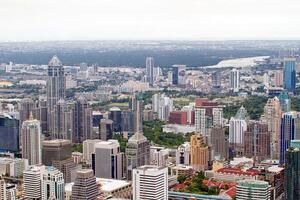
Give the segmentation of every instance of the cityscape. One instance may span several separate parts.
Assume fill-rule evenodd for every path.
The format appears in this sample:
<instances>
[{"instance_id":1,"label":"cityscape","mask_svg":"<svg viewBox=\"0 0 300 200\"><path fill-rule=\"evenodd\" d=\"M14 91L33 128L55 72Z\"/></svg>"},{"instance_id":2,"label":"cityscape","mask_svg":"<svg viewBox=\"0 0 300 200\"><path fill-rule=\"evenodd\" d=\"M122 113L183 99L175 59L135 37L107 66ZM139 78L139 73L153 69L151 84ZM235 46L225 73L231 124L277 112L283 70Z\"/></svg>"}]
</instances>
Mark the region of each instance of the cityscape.
<instances>
[{"instance_id":1,"label":"cityscape","mask_svg":"<svg viewBox=\"0 0 300 200\"><path fill-rule=\"evenodd\" d=\"M9 38L10 27L4 34L0 33L0 200L300 200L300 41L279 30L280 38L260 39L266 37L258 31L255 39L247 39L248 35L232 35L235 39L196 39L184 31L172 32L167 40L161 29L161 38L140 38L143 28L134 27L137 32L132 39L106 39L106 35L113 25L103 26L103 38L81 39L64 30L71 37L66 39L56 31L51 40L41 29L41 38L36 37L38 33L24 30L24 35L12 34ZM120 7L101 0L100 6L113 6L119 13L124 7L126 15L132 9L145 7L134 0L129 0ZM43 4L28 0L28 4L15 1L12 7L32 9L32 5L39 5L37 9L43 9ZM184 8L197 13L200 9L194 0L187 0ZM167 6L176 10L184 3L176 1L171 5L162 0L162 7ZM74 21L65 21L71 26L75 20L88 13L83 6L81 16L74 16ZM87 25L75 22L76 27L87 27L82 36L89 36ZM52 23L40 25L38 19L32 24L39 27L57 26ZM74 0L74 11L81 8L83 1ZM180 28L190 30L189 23L183 24L179 21ZM4 9L11 9L9 1L3 0ZM153 35L157 36L157 24L153 24ZM70 19L65 14L52 11L65 19ZM298 17L284 12L281 17ZM226 8L223 15L236 11ZM27 34L38 39L23 39ZM91 4L89 8L98 5L94 0ZM225 35L231 34L223 26ZM62 3L60 10L68 5ZM212 3L209 8L214 7L217 3ZM112 27L112 32L120 30ZM139 15L144 16L139 9Z\"/></svg>"}]
</instances>

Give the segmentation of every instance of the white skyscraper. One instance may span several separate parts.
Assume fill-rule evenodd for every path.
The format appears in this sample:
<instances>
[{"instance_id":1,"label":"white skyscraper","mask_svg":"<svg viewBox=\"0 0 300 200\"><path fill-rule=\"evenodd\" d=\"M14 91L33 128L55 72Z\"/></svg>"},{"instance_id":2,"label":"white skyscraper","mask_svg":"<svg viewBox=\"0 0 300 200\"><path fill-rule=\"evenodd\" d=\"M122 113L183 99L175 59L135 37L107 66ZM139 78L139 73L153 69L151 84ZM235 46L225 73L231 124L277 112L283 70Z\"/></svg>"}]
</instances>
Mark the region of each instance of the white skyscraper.
<instances>
[{"instance_id":1,"label":"white skyscraper","mask_svg":"<svg viewBox=\"0 0 300 200\"><path fill-rule=\"evenodd\" d=\"M239 92L239 87L240 89L239 83L240 79L239 70L234 68L234 70L233 68L230 72L230 86L234 93L235 92Z\"/></svg>"},{"instance_id":2,"label":"white skyscraper","mask_svg":"<svg viewBox=\"0 0 300 200\"><path fill-rule=\"evenodd\" d=\"M146 78L147 82L151 85L153 85L154 81L154 58L152 57L147 57L146 60Z\"/></svg>"},{"instance_id":3,"label":"white skyscraper","mask_svg":"<svg viewBox=\"0 0 300 200\"><path fill-rule=\"evenodd\" d=\"M239 144L243 144L244 140L244 133L247 129L247 124L245 120L243 119L238 119L233 117L230 119L229 126L229 142L232 143Z\"/></svg>"},{"instance_id":4,"label":"white skyscraper","mask_svg":"<svg viewBox=\"0 0 300 200\"><path fill-rule=\"evenodd\" d=\"M164 167L155 166L149 165L145 165L133 170L133 200L147 199L160 200L167 200L168 198L168 169Z\"/></svg>"},{"instance_id":5,"label":"white skyscraper","mask_svg":"<svg viewBox=\"0 0 300 200\"><path fill-rule=\"evenodd\" d=\"M171 111L173 111L173 101L171 98L167 97L163 94L154 94L152 97L152 108L154 113L155 111L158 115L158 118L161 120L168 120L169 116Z\"/></svg>"},{"instance_id":6,"label":"white skyscraper","mask_svg":"<svg viewBox=\"0 0 300 200\"><path fill-rule=\"evenodd\" d=\"M45 170L45 166L43 165L32 165L29 170L24 171L23 175L24 181L24 195L25 199L42 199L41 187L42 181L42 176Z\"/></svg>"},{"instance_id":7,"label":"white skyscraper","mask_svg":"<svg viewBox=\"0 0 300 200\"><path fill-rule=\"evenodd\" d=\"M206 109L204 108L197 108L196 106L195 113L195 124L196 132L204 135L206 134Z\"/></svg>"},{"instance_id":8,"label":"white skyscraper","mask_svg":"<svg viewBox=\"0 0 300 200\"><path fill-rule=\"evenodd\" d=\"M29 160L29 165L41 164L41 128L40 121L37 120L32 118L32 114L29 120L24 121L22 125L21 131L22 141L22 157Z\"/></svg>"},{"instance_id":9,"label":"white skyscraper","mask_svg":"<svg viewBox=\"0 0 300 200\"><path fill-rule=\"evenodd\" d=\"M45 200L52 199L59 200L63 200L64 198L64 182L63 173L61 172L57 169L55 167L49 166L50 167L46 167L46 168L42 175L42 190L41 188L42 194L42 199Z\"/></svg>"}]
</instances>

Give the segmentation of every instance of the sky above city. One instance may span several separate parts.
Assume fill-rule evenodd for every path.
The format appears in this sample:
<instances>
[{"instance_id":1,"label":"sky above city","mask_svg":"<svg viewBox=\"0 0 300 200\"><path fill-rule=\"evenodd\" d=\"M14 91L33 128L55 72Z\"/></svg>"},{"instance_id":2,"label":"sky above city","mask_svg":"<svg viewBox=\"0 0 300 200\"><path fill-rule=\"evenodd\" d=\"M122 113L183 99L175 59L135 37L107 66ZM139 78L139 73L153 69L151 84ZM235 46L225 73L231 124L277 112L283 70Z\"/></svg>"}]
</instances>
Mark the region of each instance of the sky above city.
<instances>
[{"instance_id":1,"label":"sky above city","mask_svg":"<svg viewBox=\"0 0 300 200\"><path fill-rule=\"evenodd\" d=\"M188 40L195 40L251 39L300 39L300 0L294 0L0 0L0 41L29 41L52 40L85 40L128 39L132 40L153 39Z\"/></svg>"}]
</instances>

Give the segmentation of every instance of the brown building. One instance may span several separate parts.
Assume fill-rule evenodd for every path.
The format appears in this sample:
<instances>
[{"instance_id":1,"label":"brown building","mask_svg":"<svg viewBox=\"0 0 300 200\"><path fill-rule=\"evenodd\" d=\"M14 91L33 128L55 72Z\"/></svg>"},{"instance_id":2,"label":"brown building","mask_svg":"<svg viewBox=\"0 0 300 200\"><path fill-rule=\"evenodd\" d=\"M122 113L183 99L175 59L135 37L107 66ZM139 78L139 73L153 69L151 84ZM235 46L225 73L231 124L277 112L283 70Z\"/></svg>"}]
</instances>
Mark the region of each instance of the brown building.
<instances>
[{"instance_id":1,"label":"brown building","mask_svg":"<svg viewBox=\"0 0 300 200\"><path fill-rule=\"evenodd\" d=\"M245 132L244 145L244 155L247 157L254 157L256 163L266 159L270 158L271 148L271 132L268 131L268 125L265 123L258 121L249 121L249 123L247 127L247 131Z\"/></svg>"},{"instance_id":2,"label":"brown building","mask_svg":"<svg viewBox=\"0 0 300 200\"><path fill-rule=\"evenodd\" d=\"M220 156L223 158L227 159L228 157L229 147L228 138L226 137L224 128L220 126L216 126L212 128L210 138L210 144L213 155L214 156Z\"/></svg>"},{"instance_id":3,"label":"brown building","mask_svg":"<svg viewBox=\"0 0 300 200\"><path fill-rule=\"evenodd\" d=\"M203 171L208 169L209 153L208 147L204 140L203 136L199 134L197 134L191 136L191 164L195 171Z\"/></svg>"},{"instance_id":4,"label":"brown building","mask_svg":"<svg viewBox=\"0 0 300 200\"><path fill-rule=\"evenodd\" d=\"M42 154L42 160L44 165L50 166L52 165L62 172L64 176L64 179L66 183L71 182L71 172L76 166L76 165L73 161L71 147L71 141L69 140L57 139L58 140L53 140L43 141Z\"/></svg>"},{"instance_id":5,"label":"brown building","mask_svg":"<svg viewBox=\"0 0 300 200\"><path fill-rule=\"evenodd\" d=\"M169 119L169 123L173 124L177 124L186 125L187 123L187 112L185 111L174 111L170 113Z\"/></svg>"}]
</instances>

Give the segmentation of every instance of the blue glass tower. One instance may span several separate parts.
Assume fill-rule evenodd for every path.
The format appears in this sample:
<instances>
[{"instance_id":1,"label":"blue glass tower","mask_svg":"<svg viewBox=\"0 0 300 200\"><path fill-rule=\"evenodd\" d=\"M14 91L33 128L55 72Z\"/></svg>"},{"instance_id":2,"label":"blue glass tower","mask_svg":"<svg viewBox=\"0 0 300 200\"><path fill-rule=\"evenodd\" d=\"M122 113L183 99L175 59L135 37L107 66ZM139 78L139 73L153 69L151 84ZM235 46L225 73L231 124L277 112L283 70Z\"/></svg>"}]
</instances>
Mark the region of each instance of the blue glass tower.
<instances>
[{"instance_id":1,"label":"blue glass tower","mask_svg":"<svg viewBox=\"0 0 300 200\"><path fill-rule=\"evenodd\" d=\"M16 119L9 115L5 113L1 113L0 116L0 151L4 151L17 152L19 151L19 120Z\"/></svg>"},{"instance_id":2,"label":"blue glass tower","mask_svg":"<svg viewBox=\"0 0 300 200\"><path fill-rule=\"evenodd\" d=\"M286 89L290 92L294 92L296 87L296 73L295 69L296 65L296 59L294 58L284 58L284 88Z\"/></svg>"}]
</instances>

